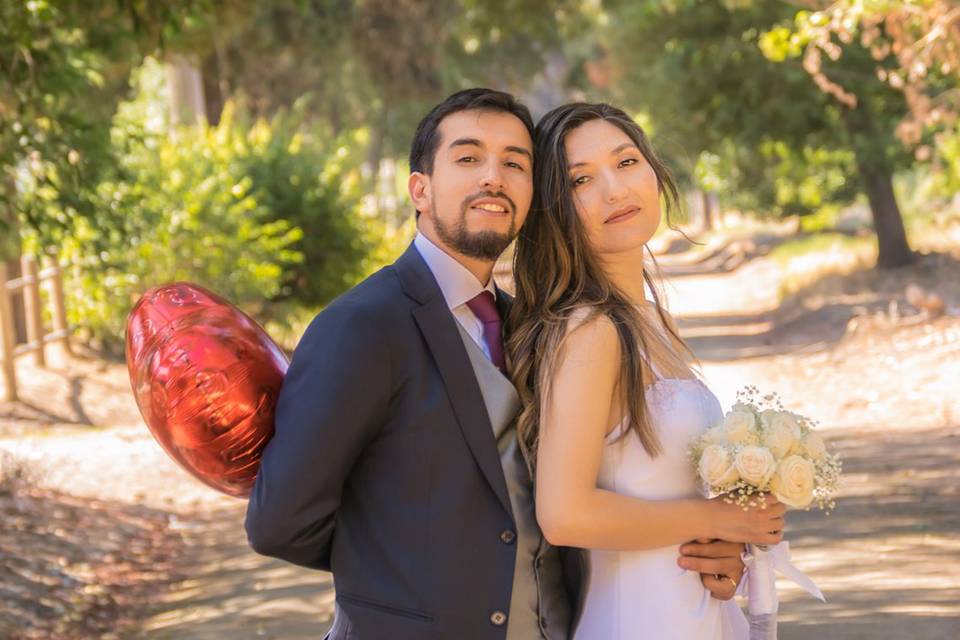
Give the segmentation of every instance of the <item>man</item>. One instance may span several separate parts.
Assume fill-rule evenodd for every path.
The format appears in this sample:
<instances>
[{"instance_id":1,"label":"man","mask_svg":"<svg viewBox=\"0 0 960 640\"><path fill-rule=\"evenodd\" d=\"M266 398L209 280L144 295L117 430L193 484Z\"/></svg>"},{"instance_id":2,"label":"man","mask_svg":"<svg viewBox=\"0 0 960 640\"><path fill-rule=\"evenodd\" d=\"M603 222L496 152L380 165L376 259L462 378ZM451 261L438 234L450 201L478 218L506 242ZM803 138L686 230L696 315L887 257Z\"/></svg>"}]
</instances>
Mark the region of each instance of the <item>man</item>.
<instances>
[{"instance_id":1,"label":"man","mask_svg":"<svg viewBox=\"0 0 960 640\"><path fill-rule=\"evenodd\" d=\"M457 92L438 105L420 123L411 148L409 192L417 211L418 237L397 261L337 299L311 323L295 352L277 406L275 435L266 449L248 508L246 526L251 546L260 553L334 573L337 609L331 639L567 639L572 617L559 551L545 542L536 523L529 476L518 449L512 422L520 409L517 394L505 376L500 321L507 301L491 280L494 262L521 228L532 200L533 124L528 109L507 94L484 88ZM740 558L716 545L703 545L700 555L729 556L707 560L688 556L694 570L707 561L711 572L741 574Z\"/></svg>"}]
</instances>

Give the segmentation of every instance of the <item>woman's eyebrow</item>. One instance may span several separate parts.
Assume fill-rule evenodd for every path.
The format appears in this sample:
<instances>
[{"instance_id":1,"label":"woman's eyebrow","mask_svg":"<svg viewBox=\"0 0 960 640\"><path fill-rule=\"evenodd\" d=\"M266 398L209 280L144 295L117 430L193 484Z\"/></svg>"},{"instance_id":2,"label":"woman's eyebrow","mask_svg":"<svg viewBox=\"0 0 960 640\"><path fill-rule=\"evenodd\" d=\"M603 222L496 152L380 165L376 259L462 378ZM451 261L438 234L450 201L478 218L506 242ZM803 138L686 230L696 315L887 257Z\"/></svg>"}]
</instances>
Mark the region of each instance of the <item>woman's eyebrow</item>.
<instances>
[{"instance_id":1,"label":"woman's eyebrow","mask_svg":"<svg viewBox=\"0 0 960 640\"><path fill-rule=\"evenodd\" d=\"M616 155L628 148L633 148L639 151L639 149L635 143L631 142L626 142L614 148L610 153L610 155ZM590 163L586 161L574 163L569 165L569 169L573 169L590 164Z\"/></svg>"}]
</instances>

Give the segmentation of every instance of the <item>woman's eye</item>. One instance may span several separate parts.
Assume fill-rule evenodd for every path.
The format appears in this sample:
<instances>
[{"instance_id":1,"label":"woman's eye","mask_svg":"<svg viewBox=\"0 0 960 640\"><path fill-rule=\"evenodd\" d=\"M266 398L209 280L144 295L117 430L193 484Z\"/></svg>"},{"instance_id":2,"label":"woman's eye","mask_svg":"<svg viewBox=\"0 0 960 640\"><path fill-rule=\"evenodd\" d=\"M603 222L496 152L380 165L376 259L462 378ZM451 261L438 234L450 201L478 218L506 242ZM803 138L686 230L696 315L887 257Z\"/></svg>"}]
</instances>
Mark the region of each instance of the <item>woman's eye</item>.
<instances>
[{"instance_id":1,"label":"woman's eye","mask_svg":"<svg viewBox=\"0 0 960 640\"><path fill-rule=\"evenodd\" d=\"M511 161L509 161L504 164L509 167L524 170L524 167L518 163Z\"/></svg>"},{"instance_id":2,"label":"woman's eye","mask_svg":"<svg viewBox=\"0 0 960 640\"><path fill-rule=\"evenodd\" d=\"M466 162L468 163L477 161L476 160L476 158L472 156L465 156L458 159L458 162L462 162L460 163Z\"/></svg>"},{"instance_id":3,"label":"woman's eye","mask_svg":"<svg viewBox=\"0 0 960 640\"><path fill-rule=\"evenodd\" d=\"M580 186L587 183L589 181L589 177L587 176L579 176L581 177L574 178L573 181L574 186Z\"/></svg>"},{"instance_id":4,"label":"woman's eye","mask_svg":"<svg viewBox=\"0 0 960 640\"><path fill-rule=\"evenodd\" d=\"M620 162L618 166L620 167L629 166L637 163L638 161L637 159L633 158L626 158Z\"/></svg>"}]
</instances>

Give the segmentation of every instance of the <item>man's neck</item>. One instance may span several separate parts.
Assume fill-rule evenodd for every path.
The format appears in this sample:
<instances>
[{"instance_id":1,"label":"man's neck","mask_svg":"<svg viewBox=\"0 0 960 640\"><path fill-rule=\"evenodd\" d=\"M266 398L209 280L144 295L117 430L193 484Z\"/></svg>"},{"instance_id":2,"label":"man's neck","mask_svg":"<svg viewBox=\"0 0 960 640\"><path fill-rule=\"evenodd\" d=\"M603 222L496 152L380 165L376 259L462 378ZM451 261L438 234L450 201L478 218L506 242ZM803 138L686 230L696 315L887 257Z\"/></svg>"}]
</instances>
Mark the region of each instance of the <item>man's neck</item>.
<instances>
[{"instance_id":1,"label":"man's neck","mask_svg":"<svg viewBox=\"0 0 960 640\"><path fill-rule=\"evenodd\" d=\"M470 271L485 288L489 282L493 272L495 262L466 256L456 251L444 243L437 235L431 225L427 224L422 224L418 221L417 227L418 231L428 239L442 251L454 259Z\"/></svg>"}]
</instances>

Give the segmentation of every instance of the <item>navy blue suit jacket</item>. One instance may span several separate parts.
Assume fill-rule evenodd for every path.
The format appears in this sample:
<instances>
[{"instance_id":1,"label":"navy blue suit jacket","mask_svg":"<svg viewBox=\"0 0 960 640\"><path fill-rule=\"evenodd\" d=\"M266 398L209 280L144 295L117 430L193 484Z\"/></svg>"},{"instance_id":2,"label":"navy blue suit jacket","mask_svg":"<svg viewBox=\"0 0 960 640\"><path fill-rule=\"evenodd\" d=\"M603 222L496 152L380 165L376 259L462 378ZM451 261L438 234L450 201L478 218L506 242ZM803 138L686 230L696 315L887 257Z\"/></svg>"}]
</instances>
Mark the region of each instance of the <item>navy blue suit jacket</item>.
<instances>
[{"instance_id":1,"label":"navy blue suit jacket","mask_svg":"<svg viewBox=\"0 0 960 640\"><path fill-rule=\"evenodd\" d=\"M506 530L516 531L496 443L480 391L459 332L434 277L412 244L396 263L381 270L333 302L313 320L296 349L278 401L275 436L267 446L248 507L245 530L255 551L300 565L333 572L339 615L331 639L413 639L504 640L507 624L494 624L496 611L509 613L516 547Z\"/></svg>"}]
</instances>

